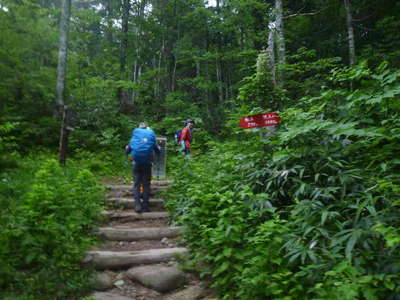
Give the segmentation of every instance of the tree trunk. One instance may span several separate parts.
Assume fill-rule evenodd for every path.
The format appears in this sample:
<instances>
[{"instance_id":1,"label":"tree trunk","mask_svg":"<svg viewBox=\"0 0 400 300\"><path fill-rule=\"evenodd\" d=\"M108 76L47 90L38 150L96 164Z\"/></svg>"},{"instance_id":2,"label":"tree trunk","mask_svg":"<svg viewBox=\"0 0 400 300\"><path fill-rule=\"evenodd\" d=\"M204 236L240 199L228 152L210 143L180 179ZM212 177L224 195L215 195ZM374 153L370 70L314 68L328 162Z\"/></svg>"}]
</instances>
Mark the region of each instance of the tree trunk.
<instances>
[{"instance_id":1,"label":"tree trunk","mask_svg":"<svg viewBox=\"0 0 400 300\"><path fill-rule=\"evenodd\" d=\"M196 76L200 76L201 67L200 66L200 62L197 58L195 61L196 69Z\"/></svg>"},{"instance_id":2,"label":"tree trunk","mask_svg":"<svg viewBox=\"0 0 400 300\"><path fill-rule=\"evenodd\" d=\"M58 118L61 117L64 104L65 88L65 84L67 68L68 46L68 41L69 27L71 8L71 0L63 0L62 5L62 11L60 25L59 55L58 56L58 69L56 88L56 101L55 114Z\"/></svg>"},{"instance_id":3,"label":"tree trunk","mask_svg":"<svg viewBox=\"0 0 400 300\"><path fill-rule=\"evenodd\" d=\"M278 78L277 83L280 87L284 84L282 68L283 66L286 62L286 54L285 41L283 25L283 10L282 1L284 0L276 0L275 3L275 25L277 41L276 45L277 47L278 61Z\"/></svg>"},{"instance_id":4,"label":"tree trunk","mask_svg":"<svg viewBox=\"0 0 400 300\"><path fill-rule=\"evenodd\" d=\"M65 85L67 69L68 45L69 24L70 20L71 8L71 0L63 0L62 5L62 11L60 23L60 39L59 46L58 69L56 89L56 96L57 94L55 113L58 118L62 115L62 121L60 137L59 144L59 160L60 164L65 164L66 158L66 154L68 141L67 118L67 114L65 102Z\"/></svg>"},{"instance_id":5,"label":"tree trunk","mask_svg":"<svg viewBox=\"0 0 400 300\"><path fill-rule=\"evenodd\" d=\"M283 24L283 13L282 0L276 0L275 5L275 10L276 22L275 20L276 25L277 45L278 60L279 64L283 64L286 63L286 53L284 33Z\"/></svg>"},{"instance_id":6,"label":"tree trunk","mask_svg":"<svg viewBox=\"0 0 400 300\"><path fill-rule=\"evenodd\" d=\"M216 62L216 73L218 88L218 94L219 104L222 105L224 100L223 90L222 71L221 61L219 57L217 57Z\"/></svg>"},{"instance_id":7,"label":"tree trunk","mask_svg":"<svg viewBox=\"0 0 400 300\"><path fill-rule=\"evenodd\" d=\"M172 76L171 83L171 89L170 87L171 92L174 92L175 91L176 83L176 78L177 62L177 57L174 53L173 60L174 60Z\"/></svg>"},{"instance_id":8,"label":"tree trunk","mask_svg":"<svg viewBox=\"0 0 400 300\"><path fill-rule=\"evenodd\" d=\"M63 108L62 122L61 127L59 145L59 162L61 165L65 165L67 152L68 144L69 131L68 126L68 110L66 105L64 105Z\"/></svg>"},{"instance_id":9,"label":"tree trunk","mask_svg":"<svg viewBox=\"0 0 400 300\"><path fill-rule=\"evenodd\" d=\"M130 8L130 0L123 0L122 15L122 36L120 54L120 72L122 81L127 79L126 72L127 51L128 47L128 27ZM126 90L120 87L118 93L121 108L124 110L128 104L128 94Z\"/></svg>"},{"instance_id":10,"label":"tree trunk","mask_svg":"<svg viewBox=\"0 0 400 300\"><path fill-rule=\"evenodd\" d=\"M355 54L355 44L354 33L352 15L351 11L350 0L344 0L344 2L346 13L347 28L348 36L349 56L349 62L350 66L353 66L355 62L356 57Z\"/></svg>"},{"instance_id":11,"label":"tree trunk","mask_svg":"<svg viewBox=\"0 0 400 300\"><path fill-rule=\"evenodd\" d=\"M112 0L106 0L106 4L105 2L106 8L107 27L107 39L110 44L114 43L113 42L113 26L112 21L113 23L112 17L113 13Z\"/></svg>"},{"instance_id":12,"label":"tree trunk","mask_svg":"<svg viewBox=\"0 0 400 300\"><path fill-rule=\"evenodd\" d=\"M273 21L269 21L269 25L268 46L267 46L268 60L269 67L272 78L272 82L275 89L277 86L276 76L276 72L275 63L276 65L275 58L275 43L274 39L275 31L275 25Z\"/></svg>"},{"instance_id":13,"label":"tree trunk","mask_svg":"<svg viewBox=\"0 0 400 300\"><path fill-rule=\"evenodd\" d=\"M135 26L134 30L136 39L135 40L135 51L136 55L132 70L132 74L131 77L133 82L136 83L139 81L142 66L141 61L141 56L140 58L141 53L142 33L142 24L141 26L144 16L144 12L147 1L146 0L142 0L139 4L137 11L137 17L140 21L138 22L139 24ZM131 98L130 102L133 106L138 95L138 94L135 90L131 90Z\"/></svg>"}]
</instances>

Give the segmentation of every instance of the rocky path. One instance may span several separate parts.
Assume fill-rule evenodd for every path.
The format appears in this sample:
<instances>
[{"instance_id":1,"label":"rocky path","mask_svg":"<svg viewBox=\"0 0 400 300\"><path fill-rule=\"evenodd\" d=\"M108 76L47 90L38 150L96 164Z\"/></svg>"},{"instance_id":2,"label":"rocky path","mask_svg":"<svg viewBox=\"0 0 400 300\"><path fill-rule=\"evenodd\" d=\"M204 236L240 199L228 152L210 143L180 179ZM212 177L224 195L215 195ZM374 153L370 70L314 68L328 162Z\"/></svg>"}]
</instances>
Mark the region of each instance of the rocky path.
<instances>
[{"instance_id":1,"label":"rocky path","mask_svg":"<svg viewBox=\"0 0 400 300\"><path fill-rule=\"evenodd\" d=\"M168 216L163 207L163 200L157 198L157 194L168 185L169 181L156 181L152 183L150 206L151 212L137 214L133 209L132 187L128 185L108 185L109 192L106 202L107 210L103 212L106 217L107 223L98 232L104 241L102 246L87 253L86 262L94 266L98 272L96 277L95 292L90 296L95 299L102 300L130 300L134 299L151 300L182 300L211 299L207 291L193 274L182 272L176 262L176 258L180 255L184 255L188 250L179 243L179 235L182 229L168 224Z\"/></svg>"}]
</instances>

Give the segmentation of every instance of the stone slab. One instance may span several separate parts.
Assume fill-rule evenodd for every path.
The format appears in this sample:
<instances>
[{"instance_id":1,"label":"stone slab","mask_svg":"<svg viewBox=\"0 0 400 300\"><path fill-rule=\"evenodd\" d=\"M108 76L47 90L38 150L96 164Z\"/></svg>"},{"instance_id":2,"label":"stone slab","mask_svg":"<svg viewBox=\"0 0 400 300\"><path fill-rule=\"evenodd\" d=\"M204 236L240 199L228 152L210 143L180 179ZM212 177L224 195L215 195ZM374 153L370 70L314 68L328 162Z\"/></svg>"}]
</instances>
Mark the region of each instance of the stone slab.
<instances>
[{"instance_id":1,"label":"stone slab","mask_svg":"<svg viewBox=\"0 0 400 300\"><path fill-rule=\"evenodd\" d=\"M96 274L94 280L94 289L97 291L105 291L112 288L113 286L114 280L114 276L108 272L102 272Z\"/></svg>"},{"instance_id":2,"label":"stone slab","mask_svg":"<svg viewBox=\"0 0 400 300\"><path fill-rule=\"evenodd\" d=\"M202 298L204 295L205 291L201 286L195 285L182 290L175 293L169 295L165 297L165 300L196 300Z\"/></svg>"}]
</instances>

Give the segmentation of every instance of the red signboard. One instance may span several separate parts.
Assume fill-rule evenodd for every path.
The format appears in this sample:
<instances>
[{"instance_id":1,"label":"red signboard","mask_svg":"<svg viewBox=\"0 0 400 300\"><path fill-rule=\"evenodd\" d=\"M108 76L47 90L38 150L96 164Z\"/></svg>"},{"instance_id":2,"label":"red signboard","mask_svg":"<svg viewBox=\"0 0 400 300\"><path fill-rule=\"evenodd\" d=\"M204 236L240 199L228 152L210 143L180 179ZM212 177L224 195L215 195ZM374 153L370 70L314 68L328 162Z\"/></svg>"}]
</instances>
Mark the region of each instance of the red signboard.
<instances>
[{"instance_id":1,"label":"red signboard","mask_svg":"<svg viewBox=\"0 0 400 300\"><path fill-rule=\"evenodd\" d=\"M273 126L278 125L281 119L277 113L269 112L267 113L266 113L254 115L243 117L240 119L239 126L246 129L255 128L257 128L269 126Z\"/></svg>"}]
</instances>

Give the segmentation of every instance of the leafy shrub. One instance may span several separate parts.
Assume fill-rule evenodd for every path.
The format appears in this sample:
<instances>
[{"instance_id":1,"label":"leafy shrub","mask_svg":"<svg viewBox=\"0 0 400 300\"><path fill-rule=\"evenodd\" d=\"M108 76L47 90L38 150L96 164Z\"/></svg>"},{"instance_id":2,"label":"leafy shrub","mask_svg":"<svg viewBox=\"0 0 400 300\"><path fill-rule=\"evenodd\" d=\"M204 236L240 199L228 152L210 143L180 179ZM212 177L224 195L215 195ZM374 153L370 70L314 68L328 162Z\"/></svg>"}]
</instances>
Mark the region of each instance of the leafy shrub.
<instances>
[{"instance_id":1,"label":"leafy shrub","mask_svg":"<svg viewBox=\"0 0 400 300\"><path fill-rule=\"evenodd\" d=\"M400 73L389 69L384 63L375 70L370 70L365 62L353 68L337 69L332 72L332 82L337 89L325 90L318 96L305 98L295 107L290 107L281 113L284 121L278 133L262 139L250 132L236 135L236 140L220 144L210 143L210 151L204 155L182 163L175 175L176 181L169 192L168 206L177 221L184 225L186 241L192 252L192 262L202 275L210 277L223 299L396 299L399 295L399 289L395 282L399 280L399 233L398 194L400 183L398 172L398 152ZM350 81L357 89L349 91Z\"/></svg>"},{"instance_id":2,"label":"leafy shrub","mask_svg":"<svg viewBox=\"0 0 400 300\"><path fill-rule=\"evenodd\" d=\"M24 296L34 299L73 299L79 291L88 286L87 271L82 271L80 263L85 251L94 241L92 236L94 228L100 216L102 191L92 174L88 170L62 169L55 160L47 160L36 173L31 184L26 191L20 194L20 198L11 197L1 205L5 209L0 219L2 224L0 255L2 263L0 270L0 288L9 293L17 294L22 300Z\"/></svg>"}]
</instances>

